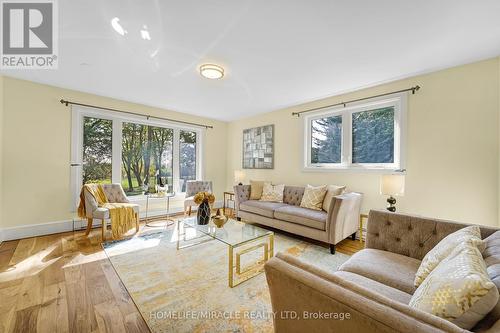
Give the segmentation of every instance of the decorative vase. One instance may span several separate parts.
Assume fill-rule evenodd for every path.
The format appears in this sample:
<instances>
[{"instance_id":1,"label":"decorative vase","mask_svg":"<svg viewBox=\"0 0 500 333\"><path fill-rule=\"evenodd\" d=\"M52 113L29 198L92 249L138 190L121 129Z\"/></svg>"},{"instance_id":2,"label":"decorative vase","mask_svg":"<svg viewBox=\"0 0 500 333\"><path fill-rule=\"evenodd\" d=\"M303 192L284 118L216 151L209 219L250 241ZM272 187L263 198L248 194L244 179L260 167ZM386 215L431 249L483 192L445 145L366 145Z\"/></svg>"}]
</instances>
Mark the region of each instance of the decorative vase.
<instances>
[{"instance_id":1,"label":"decorative vase","mask_svg":"<svg viewBox=\"0 0 500 333\"><path fill-rule=\"evenodd\" d=\"M200 225L205 225L209 223L210 219L210 206L208 202L208 199L205 199L199 206L197 212L197 223Z\"/></svg>"}]
</instances>

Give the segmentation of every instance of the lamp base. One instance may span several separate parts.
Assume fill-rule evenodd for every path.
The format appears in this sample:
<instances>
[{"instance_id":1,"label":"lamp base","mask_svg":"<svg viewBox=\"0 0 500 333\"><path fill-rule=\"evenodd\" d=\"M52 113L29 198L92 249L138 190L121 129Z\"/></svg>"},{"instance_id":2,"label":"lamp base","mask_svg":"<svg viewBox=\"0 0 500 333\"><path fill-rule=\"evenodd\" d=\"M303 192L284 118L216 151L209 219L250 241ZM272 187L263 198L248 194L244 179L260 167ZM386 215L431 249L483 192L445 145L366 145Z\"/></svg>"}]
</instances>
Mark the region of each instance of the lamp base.
<instances>
[{"instance_id":1,"label":"lamp base","mask_svg":"<svg viewBox=\"0 0 500 333\"><path fill-rule=\"evenodd\" d=\"M387 210L392 212L396 212L396 208L395 203L396 205L396 199L394 197L390 196L387 200L388 203Z\"/></svg>"}]
</instances>

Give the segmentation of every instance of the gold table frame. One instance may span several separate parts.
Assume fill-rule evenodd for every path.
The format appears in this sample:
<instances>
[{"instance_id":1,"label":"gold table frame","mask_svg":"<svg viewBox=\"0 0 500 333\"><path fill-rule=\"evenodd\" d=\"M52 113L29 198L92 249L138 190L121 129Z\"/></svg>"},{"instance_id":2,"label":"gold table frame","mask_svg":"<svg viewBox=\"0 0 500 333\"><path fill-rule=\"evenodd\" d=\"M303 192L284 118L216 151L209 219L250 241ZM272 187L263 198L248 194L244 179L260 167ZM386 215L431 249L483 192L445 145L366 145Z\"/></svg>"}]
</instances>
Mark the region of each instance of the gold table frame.
<instances>
[{"instance_id":1,"label":"gold table frame","mask_svg":"<svg viewBox=\"0 0 500 333\"><path fill-rule=\"evenodd\" d=\"M232 288L250 279L263 272L265 263L274 256L274 233L270 231L268 233L233 245L220 241L228 246L228 286ZM177 250L187 248L208 242L214 240L219 240L212 233L206 233L187 223L182 220L177 220ZM241 266L241 257L246 254L260 249L263 248L263 253L262 258L245 267ZM183 229L187 226L201 232L203 235L195 237L186 240L186 233ZM184 242L194 240L198 241L181 246L181 237ZM249 247L245 246L260 241L260 243ZM214 230L218 227L213 226ZM181 233L181 225L183 231Z\"/></svg>"}]
</instances>

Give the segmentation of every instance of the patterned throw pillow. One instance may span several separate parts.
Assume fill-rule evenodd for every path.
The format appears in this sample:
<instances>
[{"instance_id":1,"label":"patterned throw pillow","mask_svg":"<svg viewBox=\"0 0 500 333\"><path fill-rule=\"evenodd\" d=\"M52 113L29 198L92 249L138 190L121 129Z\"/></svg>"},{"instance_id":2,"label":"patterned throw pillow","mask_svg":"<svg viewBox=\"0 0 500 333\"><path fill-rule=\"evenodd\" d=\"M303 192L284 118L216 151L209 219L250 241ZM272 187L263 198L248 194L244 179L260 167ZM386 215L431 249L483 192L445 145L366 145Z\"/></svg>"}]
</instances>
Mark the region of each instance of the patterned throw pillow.
<instances>
[{"instance_id":1,"label":"patterned throw pillow","mask_svg":"<svg viewBox=\"0 0 500 333\"><path fill-rule=\"evenodd\" d=\"M476 226L469 226L450 234L443 239L430 251L426 254L422 261L420 266L417 271L415 278L414 285L418 287L437 265L453 251L456 246L464 242L469 241L475 246L477 246L480 251L483 252L485 247L485 243L481 239L480 227Z\"/></svg>"},{"instance_id":2,"label":"patterned throw pillow","mask_svg":"<svg viewBox=\"0 0 500 333\"><path fill-rule=\"evenodd\" d=\"M494 308L498 301L499 297L498 289L488 276L486 265L478 248L470 242L466 242L457 246L429 275L416 290L410 301L409 306L422 310L450 321L460 327L468 330L472 328Z\"/></svg>"},{"instance_id":3,"label":"patterned throw pillow","mask_svg":"<svg viewBox=\"0 0 500 333\"><path fill-rule=\"evenodd\" d=\"M346 186L327 185L327 192L324 198L322 206L323 210L327 212L329 212L330 207L332 200L334 196L341 195L346 190Z\"/></svg>"},{"instance_id":4,"label":"patterned throw pillow","mask_svg":"<svg viewBox=\"0 0 500 333\"><path fill-rule=\"evenodd\" d=\"M262 194L260 201L281 202L279 203L283 202L283 197L285 184L275 185L270 184L272 183L264 183Z\"/></svg>"},{"instance_id":5,"label":"patterned throw pillow","mask_svg":"<svg viewBox=\"0 0 500 333\"><path fill-rule=\"evenodd\" d=\"M323 201L327 191L327 185L322 186L314 187L310 185L307 185L304 192L300 205L302 207L311 209L316 210L322 210Z\"/></svg>"}]
</instances>

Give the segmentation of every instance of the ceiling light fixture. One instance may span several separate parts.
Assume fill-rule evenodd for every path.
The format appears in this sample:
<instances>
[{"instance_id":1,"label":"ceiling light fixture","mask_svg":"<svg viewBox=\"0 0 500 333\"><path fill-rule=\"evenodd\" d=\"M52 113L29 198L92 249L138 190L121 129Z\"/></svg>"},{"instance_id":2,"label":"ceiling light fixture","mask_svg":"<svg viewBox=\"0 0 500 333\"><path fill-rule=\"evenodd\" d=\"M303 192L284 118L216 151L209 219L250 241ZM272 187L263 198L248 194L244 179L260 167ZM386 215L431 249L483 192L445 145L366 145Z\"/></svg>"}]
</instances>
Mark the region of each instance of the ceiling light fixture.
<instances>
[{"instance_id":1,"label":"ceiling light fixture","mask_svg":"<svg viewBox=\"0 0 500 333\"><path fill-rule=\"evenodd\" d=\"M145 25L143 25L143 29L140 31L141 37L142 39L147 40L151 40L151 38L148 29L147 31L147 26Z\"/></svg>"},{"instance_id":2,"label":"ceiling light fixture","mask_svg":"<svg viewBox=\"0 0 500 333\"><path fill-rule=\"evenodd\" d=\"M127 32L122 26L121 26L119 22L119 18L118 17L114 17L111 21L111 24L114 30L119 34L123 36L128 33Z\"/></svg>"},{"instance_id":3,"label":"ceiling light fixture","mask_svg":"<svg viewBox=\"0 0 500 333\"><path fill-rule=\"evenodd\" d=\"M221 79L224 75L224 69L221 67L217 65L211 64L204 64L200 66L200 74L204 77L210 79Z\"/></svg>"}]
</instances>

